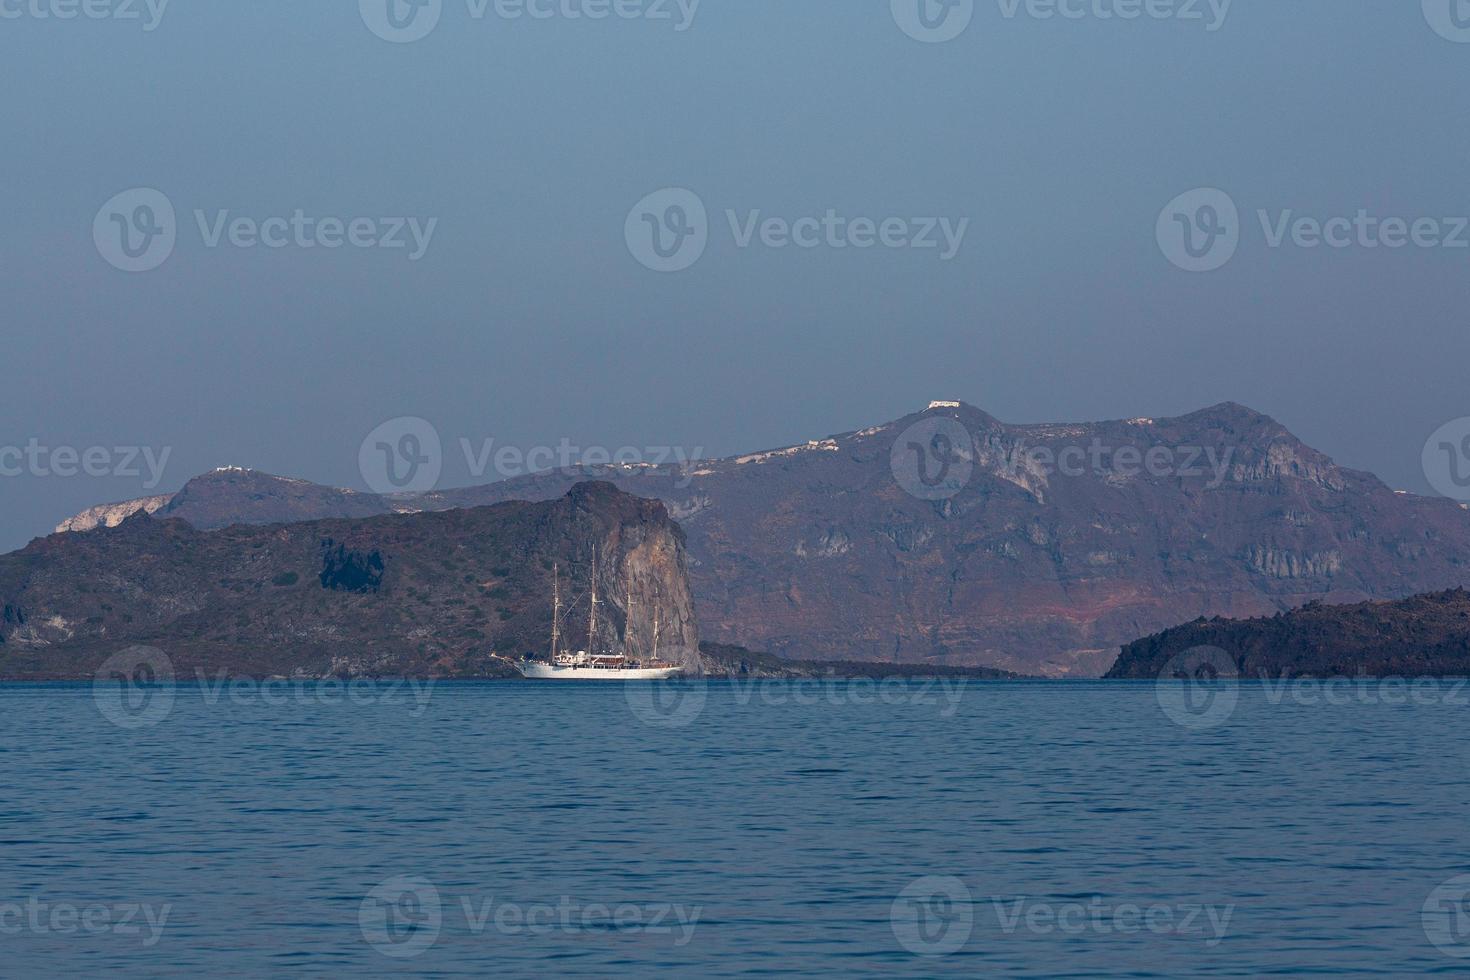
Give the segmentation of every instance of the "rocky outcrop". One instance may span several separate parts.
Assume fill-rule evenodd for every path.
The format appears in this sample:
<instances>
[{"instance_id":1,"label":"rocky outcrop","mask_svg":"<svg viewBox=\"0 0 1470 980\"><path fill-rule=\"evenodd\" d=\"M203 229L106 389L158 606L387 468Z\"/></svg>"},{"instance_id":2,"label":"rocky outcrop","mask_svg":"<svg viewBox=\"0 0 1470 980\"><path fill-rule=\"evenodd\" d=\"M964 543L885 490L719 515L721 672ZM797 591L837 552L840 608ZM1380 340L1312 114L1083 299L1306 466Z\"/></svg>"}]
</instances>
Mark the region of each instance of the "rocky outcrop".
<instances>
[{"instance_id":1,"label":"rocky outcrop","mask_svg":"<svg viewBox=\"0 0 1470 980\"><path fill-rule=\"evenodd\" d=\"M633 601L631 652L646 655L655 611L660 619L662 656L697 666L699 636L687 580L684 536L660 502L632 497L605 483L585 483L555 501L521 502L442 512L201 531L182 521L135 515L115 528L47 537L0 559L0 678L86 677L105 656L133 644L163 649L180 671L203 670L247 675L489 677L511 675L511 662L528 653L545 654L551 632L552 569L558 569L569 605L563 630L585 644L587 590L594 553L602 568L600 648L621 648L628 639L628 603Z\"/></svg>"},{"instance_id":2,"label":"rocky outcrop","mask_svg":"<svg viewBox=\"0 0 1470 980\"><path fill-rule=\"evenodd\" d=\"M333 518L356 519L397 512L396 508L386 499L373 494L317 485L307 481L276 476L238 467L224 467L190 481L159 510L158 517L181 519L202 530L218 529L234 524L270 524Z\"/></svg>"},{"instance_id":3,"label":"rocky outcrop","mask_svg":"<svg viewBox=\"0 0 1470 980\"><path fill-rule=\"evenodd\" d=\"M1202 616L1253 616L1283 611L1316 599L1339 602L1398 597L1470 583L1470 515L1452 501L1397 494L1371 475L1340 468L1265 415L1229 403L1178 418L1012 426L966 404L942 402L894 422L769 452L698 463L696 467L614 467L543 474L488 485L371 502L359 494L354 505L438 510L512 500L554 499L590 475L612 481L627 492L664 501L688 534L692 583L706 639L761 649L786 658L938 664L990 664L1032 675L1099 676L1128 640ZM930 500L904 492L891 469L891 450L912 444L915 425L954 424L961 435L948 450L968 474L952 497ZM243 520L298 520L313 507L347 507L342 491L297 495L294 509L278 505L293 492L270 490L268 508L211 475L209 508L179 505L168 512L207 528Z\"/></svg>"},{"instance_id":4,"label":"rocky outcrop","mask_svg":"<svg viewBox=\"0 0 1470 980\"><path fill-rule=\"evenodd\" d=\"M1215 672L1227 672L1232 663L1238 676L1246 678L1320 677L1461 677L1470 675L1470 592L1454 590L1393 601L1338 605L1317 603L1273 617L1244 620L1203 619L1126 644L1107 676L1118 679L1152 679L1173 671L1184 659L1179 656L1203 647L1218 650L1207 660Z\"/></svg>"},{"instance_id":5,"label":"rocky outcrop","mask_svg":"<svg viewBox=\"0 0 1470 980\"><path fill-rule=\"evenodd\" d=\"M152 514L167 506L172 498L171 494L141 498L125 502L94 506L59 524L55 529L56 533L91 531L99 527L115 527L136 513Z\"/></svg>"}]
</instances>

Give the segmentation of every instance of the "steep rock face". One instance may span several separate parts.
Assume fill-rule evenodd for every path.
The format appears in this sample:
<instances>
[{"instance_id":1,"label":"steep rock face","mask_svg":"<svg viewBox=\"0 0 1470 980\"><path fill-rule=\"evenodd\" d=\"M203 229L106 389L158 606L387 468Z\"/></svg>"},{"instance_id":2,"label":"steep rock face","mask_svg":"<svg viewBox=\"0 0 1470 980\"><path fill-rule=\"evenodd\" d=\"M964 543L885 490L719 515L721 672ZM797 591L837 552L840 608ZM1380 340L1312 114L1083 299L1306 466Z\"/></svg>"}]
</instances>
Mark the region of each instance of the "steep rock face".
<instances>
[{"instance_id":1,"label":"steep rock face","mask_svg":"<svg viewBox=\"0 0 1470 980\"><path fill-rule=\"evenodd\" d=\"M592 474L630 493L663 500L688 534L692 581L704 637L796 658L994 665L1027 674L1098 676L1107 669L1123 642L1197 617L1266 615L1319 599L1343 603L1451 588L1470 581L1470 515L1451 501L1396 494L1373 476L1340 468L1271 418L1230 403L1178 418L1013 426L962 403L937 403L925 411L882 425L764 453L675 467L614 467L543 474L383 503L385 507L435 510L519 499L552 500ZM950 499L924 500L905 492L891 470L891 450L919 424L956 422L966 436L953 451L972 471ZM222 498L212 521L237 512Z\"/></svg>"},{"instance_id":2,"label":"steep rock face","mask_svg":"<svg viewBox=\"0 0 1470 980\"><path fill-rule=\"evenodd\" d=\"M629 592L634 603L632 653L645 654L656 609L661 621L662 655L697 666L699 640L687 576L683 534L659 502L626 496L609 484L587 483L552 502L520 502L447 512L261 526L239 525L206 534L183 521L136 515L115 528L47 537L0 559L0 677L86 677L105 656L134 643L162 648L179 668L256 675L328 675L503 676L523 653L545 654L551 629L552 568L559 567L568 608L563 629L586 645L586 589L594 551L601 562L604 597L599 645L619 649L627 632Z\"/></svg>"},{"instance_id":3,"label":"steep rock face","mask_svg":"<svg viewBox=\"0 0 1470 980\"><path fill-rule=\"evenodd\" d=\"M94 506L63 522L54 529L57 533L90 531L99 527L115 527L134 514L141 511L147 514L152 514L167 506L173 495L160 495L136 499L131 501Z\"/></svg>"},{"instance_id":4,"label":"steep rock face","mask_svg":"<svg viewBox=\"0 0 1470 980\"><path fill-rule=\"evenodd\" d=\"M1127 644L1107 676L1116 679L1154 679L1171 670L1177 656L1200 646L1221 649L1242 678L1470 676L1470 592L1455 590L1405 599L1336 606L1317 603L1270 618L1242 620L1213 619L1197 621ZM1227 665L1204 658L1217 672Z\"/></svg>"},{"instance_id":5,"label":"steep rock face","mask_svg":"<svg viewBox=\"0 0 1470 980\"><path fill-rule=\"evenodd\" d=\"M941 406L880 426L777 452L698 464L691 473L645 468L601 471L629 492L665 499L689 535L693 580L704 636L714 642L744 644L786 657L994 665L1030 674L1097 676L1107 669L1123 642L1204 615L1260 616L1321 599L1337 602L1396 597L1470 582L1470 515L1451 501L1396 494L1373 476L1340 468L1265 415L1228 403L1176 419L1141 419L1085 424L1007 425L970 406ZM973 472L959 493L947 500L918 500L897 485L889 453L912 425L951 418L971 435ZM453 507L503 496L535 499L557 493L574 474L556 473L433 495L425 503Z\"/></svg>"}]
</instances>

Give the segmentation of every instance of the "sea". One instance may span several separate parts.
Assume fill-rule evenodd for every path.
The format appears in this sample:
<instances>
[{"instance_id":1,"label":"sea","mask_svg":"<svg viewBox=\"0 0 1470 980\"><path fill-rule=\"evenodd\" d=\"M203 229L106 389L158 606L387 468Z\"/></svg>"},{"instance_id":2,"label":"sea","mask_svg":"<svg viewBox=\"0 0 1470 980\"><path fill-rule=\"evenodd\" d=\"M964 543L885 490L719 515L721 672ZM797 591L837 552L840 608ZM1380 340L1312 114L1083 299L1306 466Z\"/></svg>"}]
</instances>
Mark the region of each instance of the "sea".
<instances>
[{"instance_id":1,"label":"sea","mask_svg":"<svg viewBox=\"0 0 1470 980\"><path fill-rule=\"evenodd\" d=\"M0 976L437 976L1391 977L1470 974L1470 694L1463 681L1296 683L889 681L679 681L667 684L233 681L198 676L185 685L0 684Z\"/></svg>"}]
</instances>

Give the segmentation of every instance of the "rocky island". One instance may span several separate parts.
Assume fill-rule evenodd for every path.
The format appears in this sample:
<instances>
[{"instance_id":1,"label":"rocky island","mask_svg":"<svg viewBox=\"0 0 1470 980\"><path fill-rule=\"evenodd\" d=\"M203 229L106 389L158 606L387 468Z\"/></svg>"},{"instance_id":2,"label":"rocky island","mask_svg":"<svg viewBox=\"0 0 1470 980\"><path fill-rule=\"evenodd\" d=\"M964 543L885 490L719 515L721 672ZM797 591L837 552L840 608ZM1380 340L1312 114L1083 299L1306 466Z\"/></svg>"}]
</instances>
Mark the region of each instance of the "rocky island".
<instances>
[{"instance_id":1,"label":"rocky island","mask_svg":"<svg viewBox=\"0 0 1470 980\"><path fill-rule=\"evenodd\" d=\"M1400 600L1338 605L1316 603L1271 617L1239 620L1201 619L1127 644L1106 677L1116 679L1153 679L1159 677L1174 656L1195 647L1217 647L1234 661L1242 677L1395 677L1470 676L1470 592L1458 589Z\"/></svg>"},{"instance_id":2,"label":"rocky island","mask_svg":"<svg viewBox=\"0 0 1470 980\"><path fill-rule=\"evenodd\" d=\"M23 550L0 557L0 678L87 678L107 656L132 643L165 650L178 670L254 676L351 676L496 677L513 675L512 661L529 652L544 652L550 631L553 569L559 567L564 589L584 592L595 550L609 594L601 608L602 642L614 646L627 629L630 592L635 635L650 636L655 609L660 616L664 656L697 666L699 640L688 585L683 533L661 503L624 494L608 483L577 484L563 498L437 512L229 527L206 533L183 521L135 514L114 527L38 539Z\"/></svg>"}]
</instances>

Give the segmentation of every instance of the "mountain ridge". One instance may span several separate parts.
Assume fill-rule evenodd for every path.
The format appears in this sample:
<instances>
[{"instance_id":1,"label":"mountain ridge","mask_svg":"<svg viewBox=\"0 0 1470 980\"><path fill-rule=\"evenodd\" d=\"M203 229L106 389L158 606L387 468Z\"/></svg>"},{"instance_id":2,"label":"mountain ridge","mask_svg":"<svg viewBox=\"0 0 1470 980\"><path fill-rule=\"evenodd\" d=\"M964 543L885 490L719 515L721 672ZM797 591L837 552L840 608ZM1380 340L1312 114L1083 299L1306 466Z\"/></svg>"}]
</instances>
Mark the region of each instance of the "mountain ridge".
<instances>
[{"instance_id":1,"label":"mountain ridge","mask_svg":"<svg viewBox=\"0 0 1470 980\"><path fill-rule=\"evenodd\" d=\"M507 676L523 653L545 654L551 630L552 577L558 568L567 604L584 595L595 555L606 596L600 604L599 648L633 642L636 655L647 645L658 613L665 657L697 668L699 635L688 586L683 534L661 503L625 494L608 483L580 483L555 501L508 503L433 513L251 525L202 532L185 521L135 514L112 528L50 536L0 558L0 675L8 679L87 677L105 656L131 644L157 647L181 670L222 670L234 675L476 677Z\"/></svg>"},{"instance_id":2,"label":"mountain ridge","mask_svg":"<svg viewBox=\"0 0 1470 980\"><path fill-rule=\"evenodd\" d=\"M517 499L550 500L587 477L607 479L631 494L661 499L688 536L693 589L705 638L796 659L981 664L1054 676L1098 676L1108 669L1122 644L1200 615L1267 615L1317 599L1335 602L1390 598L1464 584L1470 579L1470 517L1453 501L1396 493L1374 475L1338 466L1271 417L1231 401L1172 418L1132 418L1099 422L1008 424L967 403L945 401L886 423L771 450L676 466L611 466L547 472L409 497L377 498L377 507L434 511ZM899 455L925 443L936 427L953 435L952 462L966 473L953 492L925 500L928 488L901 485ZM223 493L190 495L166 508L170 515L215 528L252 513ZM364 496L336 490L311 506L364 506Z\"/></svg>"}]
</instances>

